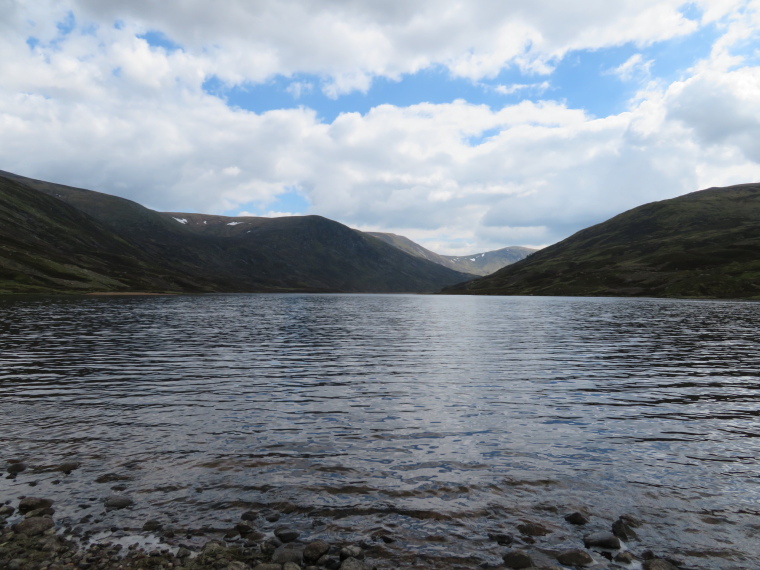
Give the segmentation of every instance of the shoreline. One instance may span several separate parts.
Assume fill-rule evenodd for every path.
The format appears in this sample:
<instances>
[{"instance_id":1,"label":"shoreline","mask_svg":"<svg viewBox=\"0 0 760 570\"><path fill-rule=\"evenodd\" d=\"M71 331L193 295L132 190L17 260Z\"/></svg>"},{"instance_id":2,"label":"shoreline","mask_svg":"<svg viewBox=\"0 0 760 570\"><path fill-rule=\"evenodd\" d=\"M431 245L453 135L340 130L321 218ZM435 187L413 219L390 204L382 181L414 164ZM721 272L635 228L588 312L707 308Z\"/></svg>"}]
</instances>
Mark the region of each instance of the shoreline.
<instances>
[{"instance_id":1,"label":"shoreline","mask_svg":"<svg viewBox=\"0 0 760 570\"><path fill-rule=\"evenodd\" d=\"M574 548L553 548L550 540L544 539L557 520L531 520L517 526L516 534L488 533L489 540L499 545L502 559L501 563L489 563L471 556L458 559L431 556L410 551L401 556L391 556L385 547L395 541L393 537L381 534L356 542L343 542L310 533L306 540L299 530L282 526L267 531L257 523L264 514L270 522L276 522L278 515L254 511L242 512L239 521L228 529L199 528L195 529L166 528L156 519L147 520L142 528L83 529L83 520L88 522L92 515L86 515L79 522L55 519L55 500L43 497L26 496L4 501L0 508L0 567L12 570L116 569L129 570L161 568L252 570L385 570L393 568L463 569L468 568L534 568L548 570L575 568L645 570L687 570L681 562L664 554L655 554L638 542L636 531L643 523L623 514L608 531L585 531ZM113 494L101 502L106 512L132 508L132 498ZM578 529L588 526L597 529L582 512L574 512L557 516Z\"/></svg>"}]
</instances>

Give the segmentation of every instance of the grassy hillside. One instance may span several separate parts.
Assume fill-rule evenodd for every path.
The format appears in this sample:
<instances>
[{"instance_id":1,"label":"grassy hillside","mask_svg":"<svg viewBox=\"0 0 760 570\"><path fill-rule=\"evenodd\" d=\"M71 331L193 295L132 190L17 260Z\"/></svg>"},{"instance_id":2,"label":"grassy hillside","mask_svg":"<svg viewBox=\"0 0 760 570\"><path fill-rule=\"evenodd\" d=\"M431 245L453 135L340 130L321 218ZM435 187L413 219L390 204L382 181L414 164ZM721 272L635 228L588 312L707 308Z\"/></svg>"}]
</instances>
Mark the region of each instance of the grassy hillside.
<instances>
[{"instance_id":1,"label":"grassy hillside","mask_svg":"<svg viewBox=\"0 0 760 570\"><path fill-rule=\"evenodd\" d=\"M505 266L516 262L536 251L535 249L517 246L504 248L497 250L465 256L444 256L433 252L405 237L390 233L368 232L368 234L394 246L399 249L417 257L423 258L459 272L484 276L492 273Z\"/></svg>"},{"instance_id":2,"label":"grassy hillside","mask_svg":"<svg viewBox=\"0 0 760 570\"><path fill-rule=\"evenodd\" d=\"M677 198L644 205L621 214L605 222L581 231L561 242L538 252L526 259L490 275L444 291L448 293L506 295L527 295L640 296L713 298L760 298L760 184L745 184L723 188L712 188Z\"/></svg>"},{"instance_id":3,"label":"grassy hillside","mask_svg":"<svg viewBox=\"0 0 760 570\"><path fill-rule=\"evenodd\" d=\"M147 258L141 251L77 209L7 178L0 177L0 293L42 293L72 291L126 291L133 290L174 291L192 289L192 283L183 275L167 271Z\"/></svg>"},{"instance_id":4,"label":"grassy hillside","mask_svg":"<svg viewBox=\"0 0 760 570\"><path fill-rule=\"evenodd\" d=\"M96 266L98 276L79 282L39 282L39 274L29 272L31 264L13 266L0 279L0 290L17 292L126 290L255 292L260 291L430 292L472 277L404 253L385 243L330 220L316 216L281 218L231 218L193 214L155 212L131 201L97 192L28 179L1 172L2 188L13 188L25 196L24 200L11 203L11 193L3 193L0 198L8 203L6 215L17 214L15 243L18 250L35 250L38 264L52 262L54 258L69 259L70 271L89 270L89 259L82 248L82 239L96 231L110 239L100 238L100 256L110 259L108 264ZM46 203L44 223L25 224L25 220L40 210L35 202ZM0 245L11 246L9 225ZM40 238L49 241L44 247L32 247ZM64 253L57 257L56 248ZM58 218L68 216L66 223Z\"/></svg>"}]
</instances>

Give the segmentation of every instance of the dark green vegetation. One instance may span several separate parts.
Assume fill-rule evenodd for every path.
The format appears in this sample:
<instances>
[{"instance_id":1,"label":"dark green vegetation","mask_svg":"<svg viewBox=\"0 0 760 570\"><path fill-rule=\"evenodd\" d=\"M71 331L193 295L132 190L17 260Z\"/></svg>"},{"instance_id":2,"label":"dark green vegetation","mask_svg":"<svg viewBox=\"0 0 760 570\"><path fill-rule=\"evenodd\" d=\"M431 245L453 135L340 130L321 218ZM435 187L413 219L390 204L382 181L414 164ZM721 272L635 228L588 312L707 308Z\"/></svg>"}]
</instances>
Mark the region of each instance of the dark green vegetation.
<instances>
[{"instance_id":1,"label":"dark green vegetation","mask_svg":"<svg viewBox=\"0 0 760 570\"><path fill-rule=\"evenodd\" d=\"M444 293L507 295L646 296L659 297L730 298L760 298L760 184L745 184L723 188L712 188L673 199L647 204L621 214L605 222L583 230L568 238L492 275L446 289Z\"/></svg>"},{"instance_id":2,"label":"dark green vegetation","mask_svg":"<svg viewBox=\"0 0 760 570\"><path fill-rule=\"evenodd\" d=\"M234 218L196 214L157 213L131 201L101 193L33 180L0 172L0 293L115 292L264 292L268 291L431 292L473 277L406 253L375 238L319 216L279 218Z\"/></svg>"},{"instance_id":3,"label":"dark green vegetation","mask_svg":"<svg viewBox=\"0 0 760 570\"><path fill-rule=\"evenodd\" d=\"M402 236L390 233L369 232L368 234L378 238L408 253L460 272L484 276L492 273L508 265L523 259L537 250L531 248L516 246L503 248L498 250L464 256L445 256L437 254Z\"/></svg>"}]
</instances>

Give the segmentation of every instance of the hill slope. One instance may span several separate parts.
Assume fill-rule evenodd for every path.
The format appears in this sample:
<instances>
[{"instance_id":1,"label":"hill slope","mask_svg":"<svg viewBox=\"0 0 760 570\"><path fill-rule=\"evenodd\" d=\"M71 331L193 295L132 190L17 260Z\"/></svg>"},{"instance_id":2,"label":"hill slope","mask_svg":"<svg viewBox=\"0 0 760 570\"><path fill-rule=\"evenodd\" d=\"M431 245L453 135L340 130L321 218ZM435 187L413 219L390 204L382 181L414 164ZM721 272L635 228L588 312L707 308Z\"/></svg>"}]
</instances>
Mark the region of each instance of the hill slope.
<instances>
[{"instance_id":1,"label":"hill slope","mask_svg":"<svg viewBox=\"0 0 760 570\"><path fill-rule=\"evenodd\" d=\"M55 259L69 259L71 268L86 270L92 254L84 255L81 240L86 236L98 234L99 255L111 260L96 266L99 277L77 285L40 278L33 284L24 278L29 266L15 266L0 277L0 289L14 292L65 291L212 291L235 292L279 291L412 292L429 292L473 277L407 254L381 241L319 216L306 216L286 218L231 218L193 214L155 212L131 201L101 193L33 180L0 172L0 203L7 204L6 215L18 214L22 217L0 237L0 244L7 246L15 232L16 250L27 250L43 235L46 245L33 248L39 265ZM45 211L44 223L26 224L25 220L41 207Z\"/></svg>"},{"instance_id":2,"label":"hill slope","mask_svg":"<svg viewBox=\"0 0 760 570\"><path fill-rule=\"evenodd\" d=\"M465 256L443 256L426 249L408 238L391 233L367 232L367 234L378 238L412 255L419 257L460 272L484 276L492 273L503 267L523 259L538 250L518 246L508 247L497 250Z\"/></svg>"},{"instance_id":3,"label":"hill slope","mask_svg":"<svg viewBox=\"0 0 760 570\"><path fill-rule=\"evenodd\" d=\"M445 293L513 295L653 296L660 297L747 298L760 296L760 184L745 184L723 188L711 188L673 199L647 204L619 215L605 222L581 231L570 237L492 275L444 290Z\"/></svg>"}]
</instances>

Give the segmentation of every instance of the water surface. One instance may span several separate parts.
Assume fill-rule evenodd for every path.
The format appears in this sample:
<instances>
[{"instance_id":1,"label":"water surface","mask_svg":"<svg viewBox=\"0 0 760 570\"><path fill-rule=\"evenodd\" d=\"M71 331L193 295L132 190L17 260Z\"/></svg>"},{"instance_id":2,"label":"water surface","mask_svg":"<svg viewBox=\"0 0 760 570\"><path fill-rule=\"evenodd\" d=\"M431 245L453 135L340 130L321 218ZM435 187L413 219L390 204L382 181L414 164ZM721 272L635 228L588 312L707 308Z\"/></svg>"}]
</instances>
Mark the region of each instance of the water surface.
<instances>
[{"instance_id":1,"label":"water surface","mask_svg":"<svg viewBox=\"0 0 760 570\"><path fill-rule=\"evenodd\" d=\"M150 517L180 529L227 529L249 508L262 513L256 524L264 533L285 523L310 536L377 543L376 553L423 564L426 556L496 563L504 549L486 538L489 531L520 535L514 528L523 520L541 521L553 530L538 545L576 547L584 531L564 523L563 514L581 509L592 517L591 530L604 529L622 513L643 519L638 546L680 558L695 568L753 568L760 565L760 425L758 421L760 398L760 304L746 302L560 298L349 295L220 295L193 297L85 298L6 298L0 301L0 459L24 459L32 468L14 480L0 479L0 500L27 494L56 497L57 517L74 525L89 512L94 516L81 527L138 529ZM99 501L116 491L130 494L136 501L134 509L104 513ZM51 469L72 458L83 465L66 477ZM279 512L276 524L262 517Z\"/></svg>"}]
</instances>

